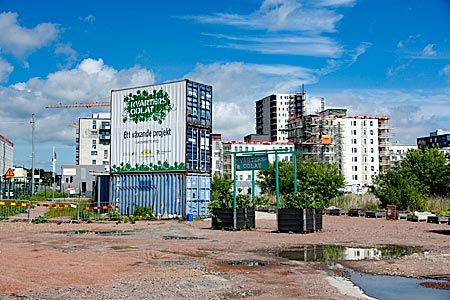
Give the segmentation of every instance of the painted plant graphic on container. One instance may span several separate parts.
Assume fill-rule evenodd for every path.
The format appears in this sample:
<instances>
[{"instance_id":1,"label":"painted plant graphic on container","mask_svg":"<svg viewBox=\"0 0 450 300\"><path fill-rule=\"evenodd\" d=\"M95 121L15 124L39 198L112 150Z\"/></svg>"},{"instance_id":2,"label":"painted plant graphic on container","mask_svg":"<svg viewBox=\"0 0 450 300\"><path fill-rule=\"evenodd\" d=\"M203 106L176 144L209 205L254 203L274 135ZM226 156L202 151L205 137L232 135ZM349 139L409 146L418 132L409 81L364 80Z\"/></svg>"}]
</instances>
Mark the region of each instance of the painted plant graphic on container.
<instances>
[{"instance_id":1,"label":"painted plant graphic on container","mask_svg":"<svg viewBox=\"0 0 450 300\"><path fill-rule=\"evenodd\" d=\"M154 121L160 124L164 121L170 111L174 110L174 105L170 102L169 95L167 92L162 89L158 91L155 90L151 93L145 90L143 91L137 90L135 94L130 93L123 98L125 105L122 119L124 123L130 121L135 123L147 121Z\"/></svg>"},{"instance_id":2,"label":"painted plant graphic on container","mask_svg":"<svg viewBox=\"0 0 450 300\"><path fill-rule=\"evenodd\" d=\"M122 119L123 123L132 122L136 124L140 122L156 122L161 125L166 119L169 113L175 110L175 106L171 102L168 92L162 89L158 90L154 89L153 91L142 90L138 90L134 93L129 93L123 97L124 107L122 115ZM144 162L133 164L121 162L120 165L115 165L111 166L111 172L135 172L158 171L185 170L185 164L175 161L172 166L167 160L163 161L159 160L156 162ZM151 157L152 150L146 148L141 154L142 156ZM156 136L155 131L149 131L149 136L154 138ZM168 134L171 135L170 129ZM131 136L136 137L133 134Z\"/></svg>"}]
</instances>

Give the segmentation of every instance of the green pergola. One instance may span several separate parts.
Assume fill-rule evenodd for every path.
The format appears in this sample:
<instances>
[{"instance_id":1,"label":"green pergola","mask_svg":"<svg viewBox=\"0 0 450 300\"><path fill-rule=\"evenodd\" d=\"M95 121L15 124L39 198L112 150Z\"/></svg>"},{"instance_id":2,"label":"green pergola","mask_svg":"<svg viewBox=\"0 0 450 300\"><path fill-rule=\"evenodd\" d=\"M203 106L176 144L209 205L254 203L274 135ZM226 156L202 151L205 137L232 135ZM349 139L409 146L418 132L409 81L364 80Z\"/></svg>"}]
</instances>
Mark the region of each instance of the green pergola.
<instances>
[{"instance_id":1,"label":"green pergola","mask_svg":"<svg viewBox=\"0 0 450 300\"><path fill-rule=\"evenodd\" d=\"M235 229L236 227L236 197L237 199L236 191L237 171L252 171L252 200L255 205L255 170L269 169L268 155L271 154L275 155L275 167L276 189L276 208L280 209L279 190L278 161L279 163L278 155L283 154L293 154L293 163L296 167L297 155L302 153L302 151L291 151L283 149L274 149L272 150L259 150L247 151L225 152L223 153L227 155L233 155L233 208L234 212L233 216ZM294 166L294 192L297 192L297 168ZM237 166L239 166L239 170L237 170Z\"/></svg>"}]
</instances>

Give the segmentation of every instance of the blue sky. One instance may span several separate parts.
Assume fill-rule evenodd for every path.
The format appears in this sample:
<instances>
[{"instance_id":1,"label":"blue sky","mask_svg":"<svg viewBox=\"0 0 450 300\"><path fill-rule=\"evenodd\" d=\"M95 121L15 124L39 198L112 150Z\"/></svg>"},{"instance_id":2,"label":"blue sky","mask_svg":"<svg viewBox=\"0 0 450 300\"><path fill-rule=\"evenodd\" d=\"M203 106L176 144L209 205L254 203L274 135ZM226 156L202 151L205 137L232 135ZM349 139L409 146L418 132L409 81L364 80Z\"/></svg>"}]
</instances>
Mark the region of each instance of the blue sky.
<instances>
[{"instance_id":1,"label":"blue sky","mask_svg":"<svg viewBox=\"0 0 450 300\"><path fill-rule=\"evenodd\" d=\"M106 109L44 109L47 104L61 103L68 104L84 101L106 101L112 89L140 86L187 78L214 86L213 132L222 133L224 140L242 140L245 135L255 132L255 101L272 93L288 93L300 91L303 83L307 93L307 111L314 114L320 107L320 98L325 98L325 108L347 108L350 115L390 115L394 141L404 144L414 144L417 137L425 136L438 128L450 131L450 1L382 0L316 0L296 1L292 0L162 1L129 0L125 1L102 1L0 0L0 133L15 143L15 163L31 168L31 114L35 114L35 149L36 167L51 170L51 148L56 147L58 155L57 165L75 163L75 130L67 125Z\"/></svg>"}]
</instances>

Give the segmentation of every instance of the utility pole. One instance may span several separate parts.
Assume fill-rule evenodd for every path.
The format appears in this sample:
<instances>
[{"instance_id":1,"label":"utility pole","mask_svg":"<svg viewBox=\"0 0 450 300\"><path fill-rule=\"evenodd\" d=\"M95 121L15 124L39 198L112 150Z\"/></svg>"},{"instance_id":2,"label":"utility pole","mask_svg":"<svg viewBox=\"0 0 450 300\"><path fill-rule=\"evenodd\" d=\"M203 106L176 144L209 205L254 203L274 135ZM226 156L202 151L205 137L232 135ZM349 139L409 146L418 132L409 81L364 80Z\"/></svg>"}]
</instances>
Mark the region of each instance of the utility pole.
<instances>
[{"instance_id":1,"label":"utility pole","mask_svg":"<svg viewBox=\"0 0 450 300\"><path fill-rule=\"evenodd\" d=\"M31 182L32 180L31 189L32 187L31 195L33 196L35 193L35 174L34 176L35 170L35 157L34 140L35 122L35 118L34 120L35 115L33 112L32 117L32 121L30 122L32 125L32 167Z\"/></svg>"}]
</instances>

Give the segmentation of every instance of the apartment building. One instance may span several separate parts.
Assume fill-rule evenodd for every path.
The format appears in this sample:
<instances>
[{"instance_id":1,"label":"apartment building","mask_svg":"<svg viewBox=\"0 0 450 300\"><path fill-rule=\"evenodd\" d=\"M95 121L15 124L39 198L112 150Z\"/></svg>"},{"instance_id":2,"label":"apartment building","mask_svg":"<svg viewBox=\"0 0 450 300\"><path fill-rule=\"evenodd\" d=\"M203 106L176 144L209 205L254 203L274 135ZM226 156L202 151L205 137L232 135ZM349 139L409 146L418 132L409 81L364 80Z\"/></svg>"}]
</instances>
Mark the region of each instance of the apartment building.
<instances>
[{"instance_id":1,"label":"apartment building","mask_svg":"<svg viewBox=\"0 0 450 300\"><path fill-rule=\"evenodd\" d=\"M223 167L222 160L223 152L222 139L222 135L220 134L211 134L212 142L212 174L214 175L221 176L223 173Z\"/></svg>"},{"instance_id":2,"label":"apartment building","mask_svg":"<svg viewBox=\"0 0 450 300\"><path fill-rule=\"evenodd\" d=\"M288 136L287 125L290 118L303 115L304 111L304 104L306 97L304 92L300 93L290 94L273 94L256 101L256 135L268 135L269 141L276 142L284 142L288 141Z\"/></svg>"},{"instance_id":3,"label":"apartment building","mask_svg":"<svg viewBox=\"0 0 450 300\"><path fill-rule=\"evenodd\" d=\"M374 177L390 165L389 152L390 125L388 123L389 117L369 116L347 116L347 109L328 109L315 114L292 118L288 121L288 140L296 144L296 149L302 151L304 156L311 157L316 161L322 161L328 163L336 163L340 172L345 177L347 190L355 191L361 188L370 186Z\"/></svg>"},{"instance_id":4,"label":"apartment building","mask_svg":"<svg viewBox=\"0 0 450 300\"><path fill-rule=\"evenodd\" d=\"M13 156L14 144L8 139L4 136L0 134L0 169L1 175L4 175L8 169L13 167Z\"/></svg>"},{"instance_id":5,"label":"apartment building","mask_svg":"<svg viewBox=\"0 0 450 300\"><path fill-rule=\"evenodd\" d=\"M104 165L105 171L109 171L110 153L110 142L111 138L110 134L111 130L110 123L110 113L98 113L94 114L93 113L91 118L79 118L79 126L77 131L76 146L76 165Z\"/></svg>"},{"instance_id":6,"label":"apartment building","mask_svg":"<svg viewBox=\"0 0 450 300\"><path fill-rule=\"evenodd\" d=\"M429 133L431 134L427 137L423 137L417 138L417 146L425 145L429 148L436 147L438 147L441 151L448 152L450 151L450 132L442 130L443 129L438 129L435 131Z\"/></svg>"}]
</instances>

